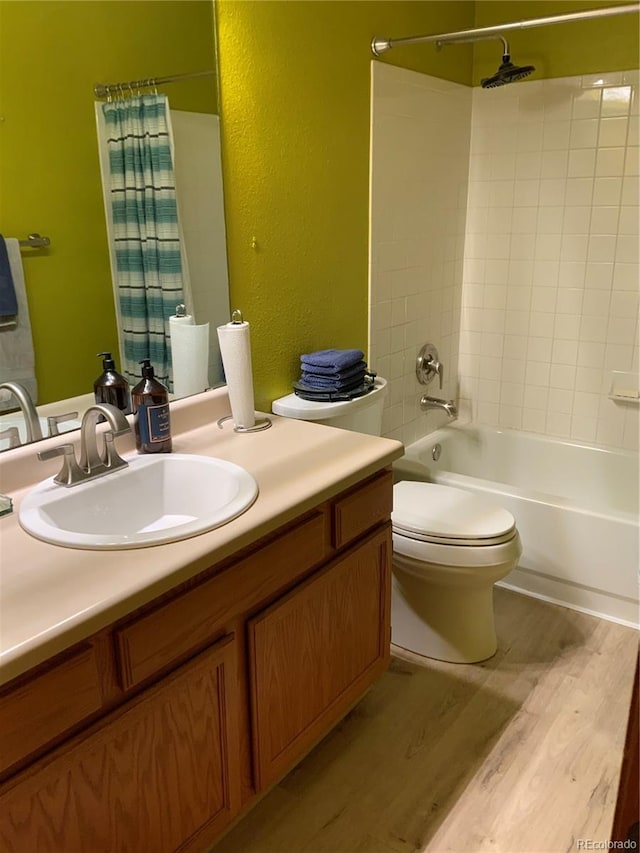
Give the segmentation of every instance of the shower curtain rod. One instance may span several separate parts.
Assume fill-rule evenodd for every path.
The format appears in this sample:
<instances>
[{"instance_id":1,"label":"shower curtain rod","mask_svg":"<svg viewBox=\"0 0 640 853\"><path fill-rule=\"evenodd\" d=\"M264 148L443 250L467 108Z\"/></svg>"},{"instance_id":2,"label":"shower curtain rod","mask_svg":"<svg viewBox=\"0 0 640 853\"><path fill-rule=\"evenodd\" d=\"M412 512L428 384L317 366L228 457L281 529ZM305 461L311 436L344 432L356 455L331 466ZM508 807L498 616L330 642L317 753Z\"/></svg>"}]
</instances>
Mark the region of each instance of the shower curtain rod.
<instances>
[{"instance_id":1,"label":"shower curtain rod","mask_svg":"<svg viewBox=\"0 0 640 853\"><path fill-rule=\"evenodd\" d=\"M498 38L501 33L509 31L582 20L607 17L640 11L640 2L623 5L589 10L515 22L449 33L389 39L376 37L372 38L371 47L372 53L376 56L380 56L388 50L397 45L427 42L435 43L438 48L444 44L451 43L462 43L494 38Z\"/></svg>"},{"instance_id":2,"label":"shower curtain rod","mask_svg":"<svg viewBox=\"0 0 640 853\"><path fill-rule=\"evenodd\" d=\"M103 98L123 93L125 91L131 91L135 89L146 88L193 78L216 75L214 70L208 70L206 71L184 73L184 74L161 77L155 77L121 83L115 83L105 84L99 83L94 85L94 94L99 98Z\"/></svg>"}]
</instances>

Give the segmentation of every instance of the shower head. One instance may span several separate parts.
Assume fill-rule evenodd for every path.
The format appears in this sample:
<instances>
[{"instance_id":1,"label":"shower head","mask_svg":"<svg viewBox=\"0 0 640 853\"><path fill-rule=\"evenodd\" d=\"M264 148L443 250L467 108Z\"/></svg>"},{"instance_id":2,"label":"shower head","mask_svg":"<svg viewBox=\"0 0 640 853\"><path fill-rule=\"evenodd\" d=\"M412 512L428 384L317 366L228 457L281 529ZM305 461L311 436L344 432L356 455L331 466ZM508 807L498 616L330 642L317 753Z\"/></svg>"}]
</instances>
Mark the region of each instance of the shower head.
<instances>
[{"instance_id":1,"label":"shower head","mask_svg":"<svg viewBox=\"0 0 640 853\"><path fill-rule=\"evenodd\" d=\"M502 59L502 63L494 75L481 79L481 86L484 88L494 88L518 81L530 75L535 69L533 65L523 66L515 66L511 61L510 53L506 50Z\"/></svg>"}]
</instances>

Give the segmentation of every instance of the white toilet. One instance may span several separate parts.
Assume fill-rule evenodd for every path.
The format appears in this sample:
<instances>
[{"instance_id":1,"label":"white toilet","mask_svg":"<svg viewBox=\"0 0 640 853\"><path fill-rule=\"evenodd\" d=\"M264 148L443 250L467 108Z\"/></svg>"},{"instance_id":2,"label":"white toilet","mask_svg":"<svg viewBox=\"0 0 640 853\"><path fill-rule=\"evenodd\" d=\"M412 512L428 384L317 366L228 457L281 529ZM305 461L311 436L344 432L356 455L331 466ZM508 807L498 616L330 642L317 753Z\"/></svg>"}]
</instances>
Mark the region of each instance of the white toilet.
<instances>
[{"instance_id":1,"label":"white toilet","mask_svg":"<svg viewBox=\"0 0 640 853\"><path fill-rule=\"evenodd\" d=\"M392 515L393 543L392 643L417 654L450 662L471 663L491 658L497 648L493 609L493 584L515 568L522 550L514 519L508 511L489 500L458 488L424 482L402 481L394 485L394 507ZM378 377L373 392L350 401L331 403L308 401L291 394L274 401L271 410L278 415L317 422L374 435L381 435L383 401L387 382Z\"/></svg>"}]
</instances>

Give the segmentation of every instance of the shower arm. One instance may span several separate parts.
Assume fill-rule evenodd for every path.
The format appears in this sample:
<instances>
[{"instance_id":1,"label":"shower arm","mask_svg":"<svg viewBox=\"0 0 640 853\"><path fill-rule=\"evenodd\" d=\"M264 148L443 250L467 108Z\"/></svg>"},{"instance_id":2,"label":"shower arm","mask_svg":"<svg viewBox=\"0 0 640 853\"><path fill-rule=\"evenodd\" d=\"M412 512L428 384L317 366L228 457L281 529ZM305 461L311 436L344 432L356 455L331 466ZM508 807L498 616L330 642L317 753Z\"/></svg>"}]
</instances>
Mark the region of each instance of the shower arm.
<instances>
[{"instance_id":1,"label":"shower arm","mask_svg":"<svg viewBox=\"0 0 640 853\"><path fill-rule=\"evenodd\" d=\"M608 17L640 11L640 2L625 5L589 10L515 22L449 33L388 39L374 37L371 42L371 51L376 56L380 56L391 48L396 46L420 43L435 43L438 48L446 44L473 42L501 37L501 33L511 31L583 20Z\"/></svg>"}]
</instances>

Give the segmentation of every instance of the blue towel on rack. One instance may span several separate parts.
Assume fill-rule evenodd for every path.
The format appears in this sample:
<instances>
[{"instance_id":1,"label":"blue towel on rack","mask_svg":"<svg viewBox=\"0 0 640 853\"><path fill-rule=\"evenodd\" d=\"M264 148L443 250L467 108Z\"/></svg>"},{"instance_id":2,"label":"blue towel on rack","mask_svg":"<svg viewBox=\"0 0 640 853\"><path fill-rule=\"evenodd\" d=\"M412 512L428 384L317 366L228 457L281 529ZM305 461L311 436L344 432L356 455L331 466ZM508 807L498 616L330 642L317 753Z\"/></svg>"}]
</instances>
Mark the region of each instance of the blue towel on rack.
<instances>
[{"instance_id":1,"label":"blue towel on rack","mask_svg":"<svg viewBox=\"0 0 640 853\"><path fill-rule=\"evenodd\" d=\"M362 376L368 367L364 360L359 360L353 367L338 371L328 368L318 367L306 364L302 364L302 376L309 375L320 377L324 377L338 381L349 379L355 376Z\"/></svg>"},{"instance_id":2,"label":"blue towel on rack","mask_svg":"<svg viewBox=\"0 0 640 853\"><path fill-rule=\"evenodd\" d=\"M18 312L17 300L13 278L9 262L8 254L4 238L0 234L0 322L9 320L9 318L15 318Z\"/></svg>"},{"instance_id":3,"label":"blue towel on rack","mask_svg":"<svg viewBox=\"0 0 640 853\"><path fill-rule=\"evenodd\" d=\"M300 384L310 389L317 390L323 390L344 391L356 388L363 384L365 376L365 372L363 371L351 378L343 380L338 380L327 377L310 374L306 373L302 373Z\"/></svg>"},{"instance_id":4,"label":"blue towel on rack","mask_svg":"<svg viewBox=\"0 0 640 853\"><path fill-rule=\"evenodd\" d=\"M316 368L329 368L331 372L338 372L354 366L356 363L364 358L364 353L357 349L328 349L299 356L304 370L310 370L316 372Z\"/></svg>"}]
</instances>

